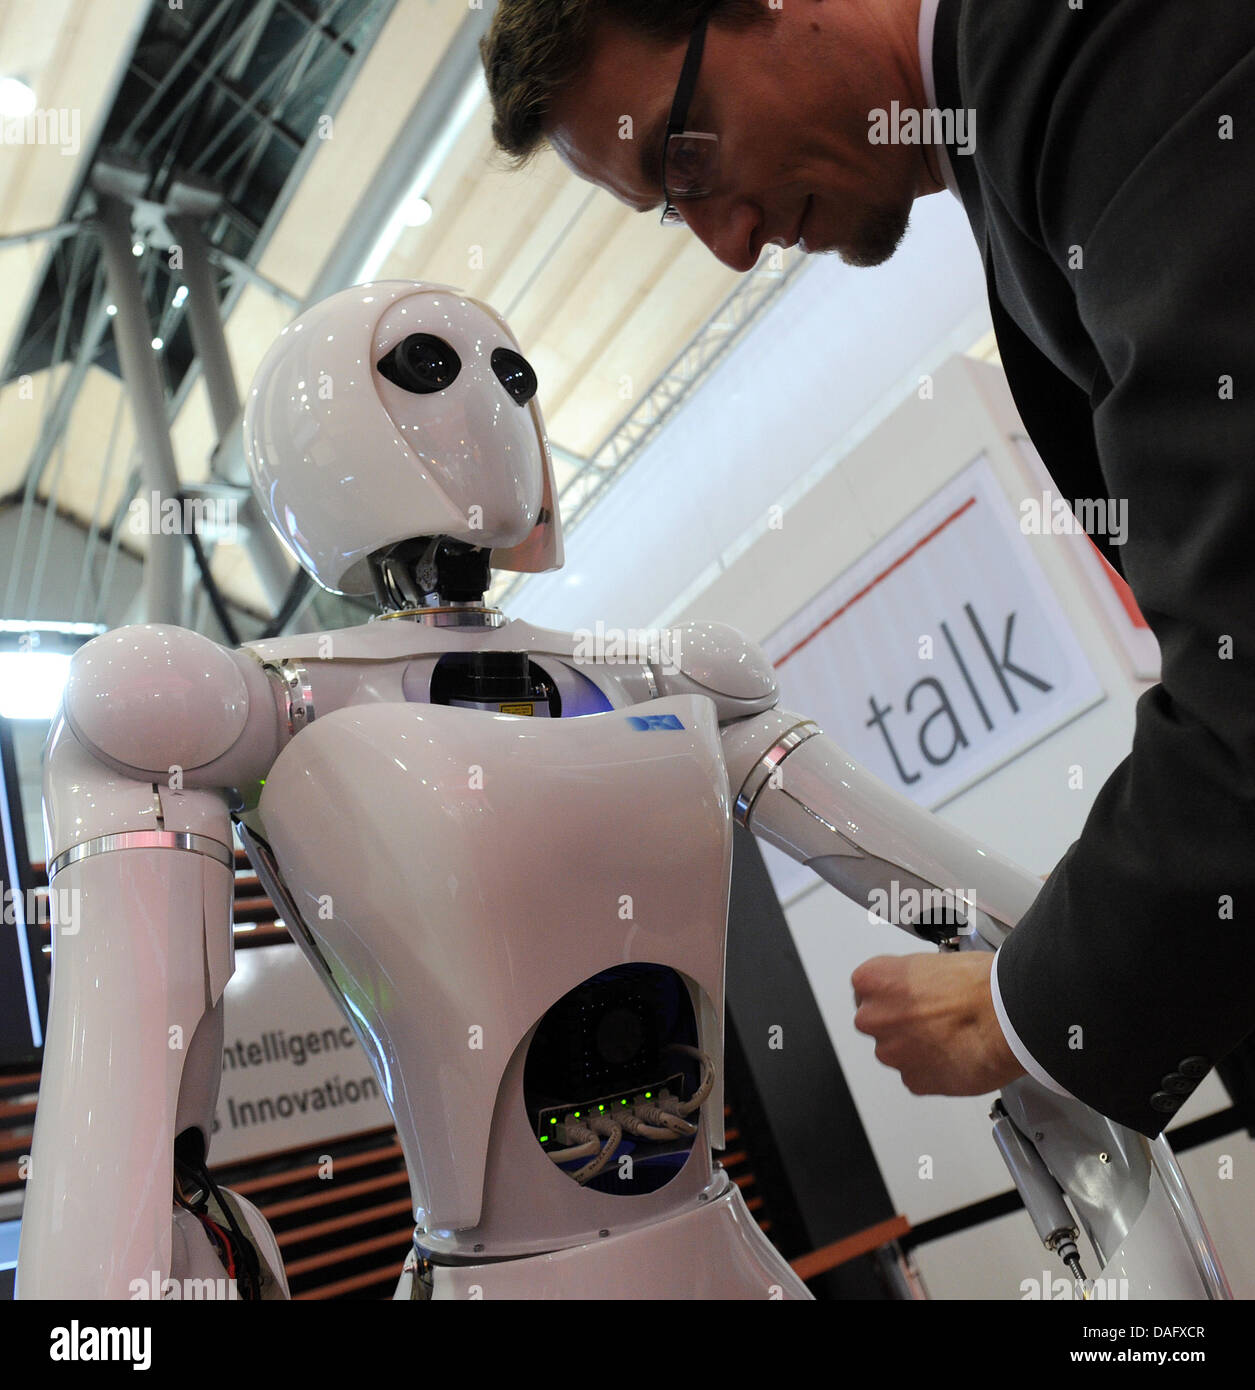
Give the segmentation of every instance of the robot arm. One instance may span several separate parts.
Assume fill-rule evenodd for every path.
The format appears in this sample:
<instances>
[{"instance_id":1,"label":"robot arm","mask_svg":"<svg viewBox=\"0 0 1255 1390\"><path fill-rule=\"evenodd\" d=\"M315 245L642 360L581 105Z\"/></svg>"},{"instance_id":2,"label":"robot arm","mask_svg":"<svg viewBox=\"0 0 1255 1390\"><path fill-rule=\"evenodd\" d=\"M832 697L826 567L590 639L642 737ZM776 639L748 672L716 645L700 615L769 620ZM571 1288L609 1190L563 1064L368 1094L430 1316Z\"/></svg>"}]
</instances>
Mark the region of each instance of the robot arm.
<instances>
[{"instance_id":1,"label":"robot arm","mask_svg":"<svg viewBox=\"0 0 1255 1390\"><path fill-rule=\"evenodd\" d=\"M264 776L281 738L276 696L256 660L179 629L151 626L104 634L78 652L45 758L45 817L54 918L51 1010L21 1236L17 1289L22 1298L159 1296L167 1277L223 1271L203 1227L182 1208L174 1219L174 1149L179 1134L208 1143L220 1074L223 992L233 968L231 921L234 867L227 790Z\"/></svg>"},{"instance_id":2,"label":"robot arm","mask_svg":"<svg viewBox=\"0 0 1255 1390\"><path fill-rule=\"evenodd\" d=\"M1036 877L899 794L857 764L811 722L786 711L775 709L724 727L723 742L737 819L754 833L805 864L871 913L929 942L997 948L1033 900L1041 885Z\"/></svg>"},{"instance_id":3,"label":"robot arm","mask_svg":"<svg viewBox=\"0 0 1255 1390\"><path fill-rule=\"evenodd\" d=\"M897 793L855 763L810 720L777 708L778 688L772 666L759 648L723 624L687 623L669 631L668 664L655 663L652 674L661 694L703 694L716 703L736 818L754 833L803 863L876 916L928 941L995 948L1036 897L1040 880Z\"/></svg>"}]
</instances>

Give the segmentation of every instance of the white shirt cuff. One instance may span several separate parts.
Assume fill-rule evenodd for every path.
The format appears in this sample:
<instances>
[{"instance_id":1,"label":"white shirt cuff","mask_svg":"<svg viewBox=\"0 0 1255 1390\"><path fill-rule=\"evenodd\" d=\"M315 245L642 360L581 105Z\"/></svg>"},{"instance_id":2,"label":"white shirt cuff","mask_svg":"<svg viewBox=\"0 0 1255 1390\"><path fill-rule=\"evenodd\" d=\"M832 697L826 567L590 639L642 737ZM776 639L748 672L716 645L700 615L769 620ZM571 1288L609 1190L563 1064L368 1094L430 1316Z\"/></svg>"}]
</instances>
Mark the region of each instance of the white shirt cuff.
<instances>
[{"instance_id":1,"label":"white shirt cuff","mask_svg":"<svg viewBox=\"0 0 1255 1390\"><path fill-rule=\"evenodd\" d=\"M1006 1041L1017 1060L1030 1076L1052 1092L1069 1099L1078 1099L1053 1079L1036 1060L1019 1037L1010 1021L1001 996L998 981L998 963L1000 956L1000 949L996 954L990 974L990 983L993 1007Z\"/></svg>"}]
</instances>

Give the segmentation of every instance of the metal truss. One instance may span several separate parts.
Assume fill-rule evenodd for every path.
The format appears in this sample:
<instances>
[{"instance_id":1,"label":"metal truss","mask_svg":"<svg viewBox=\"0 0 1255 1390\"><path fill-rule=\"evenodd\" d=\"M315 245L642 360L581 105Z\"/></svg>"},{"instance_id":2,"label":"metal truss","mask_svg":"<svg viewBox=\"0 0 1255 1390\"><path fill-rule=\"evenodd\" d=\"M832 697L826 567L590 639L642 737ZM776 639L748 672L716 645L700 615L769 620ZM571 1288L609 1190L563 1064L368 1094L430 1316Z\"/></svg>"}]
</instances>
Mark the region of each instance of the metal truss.
<instances>
[{"instance_id":1,"label":"metal truss","mask_svg":"<svg viewBox=\"0 0 1255 1390\"><path fill-rule=\"evenodd\" d=\"M770 306L805 264L805 257L798 252L784 252L778 269L769 255L759 267L748 273L639 401L589 457L584 458L554 446L554 457L576 468L575 473L559 491L558 505L564 534L569 535L647 447L656 439L663 427ZM519 575L511 579L494 598L498 603L514 595L530 576Z\"/></svg>"},{"instance_id":2,"label":"metal truss","mask_svg":"<svg viewBox=\"0 0 1255 1390\"><path fill-rule=\"evenodd\" d=\"M225 318L250 279L291 304L293 297L263 279L254 268L321 142L310 115L336 112L398 0L189 0L175 11L157 0L116 96L100 146L118 152L150 171L145 205L157 207L179 177L193 176L221 190L220 210L204 226L209 259L227 272L220 313ZM49 246L45 271L4 376L46 370L49 385L43 422L20 489L22 514L4 585L6 614L38 602L65 449L65 431L90 367L98 361L111 371L113 347L101 289L99 202L85 177L62 225L5 238L5 245L44 238ZM166 347L161 360L167 419L175 418L199 372L180 300L170 301L175 282L160 256L145 256L139 268L149 318ZM86 535L75 610L94 601L97 614L104 611L114 570L119 523L142 476L134 469L111 523L102 518L103 478ZM51 465L55 469L38 538L32 508ZM108 549L99 588L87 582L107 537ZM136 241L159 237L159 230L146 226L136 203ZM27 594L23 558L34 558Z\"/></svg>"}]
</instances>

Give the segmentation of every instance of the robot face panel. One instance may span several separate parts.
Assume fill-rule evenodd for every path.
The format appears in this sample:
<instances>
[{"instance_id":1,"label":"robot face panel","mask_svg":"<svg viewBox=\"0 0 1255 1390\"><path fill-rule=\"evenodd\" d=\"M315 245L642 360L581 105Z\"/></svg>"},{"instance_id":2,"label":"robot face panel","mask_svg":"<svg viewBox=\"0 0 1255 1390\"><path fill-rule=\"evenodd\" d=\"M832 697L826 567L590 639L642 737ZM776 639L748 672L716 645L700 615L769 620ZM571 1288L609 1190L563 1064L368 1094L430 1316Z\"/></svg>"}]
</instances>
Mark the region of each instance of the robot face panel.
<instances>
[{"instance_id":1,"label":"robot face panel","mask_svg":"<svg viewBox=\"0 0 1255 1390\"><path fill-rule=\"evenodd\" d=\"M493 552L492 568L540 571L561 565L561 538L555 513L552 468L536 397L536 376L505 323L491 308L450 288L409 282L378 282L343 291L308 310L284 330L258 370L246 407L245 445L255 490L267 518L298 559L324 587L350 594L370 593L369 556L391 544L418 537L443 535Z\"/></svg>"},{"instance_id":2,"label":"robot face panel","mask_svg":"<svg viewBox=\"0 0 1255 1390\"><path fill-rule=\"evenodd\" d=\"M524 540L539 518L544 480L544 453L531 416L501 379L496 365L503 360L526 364L508 330L474 301L452 293L428 290L396 301L381 318L375 332L374 353L379 397L411 453L463 515L459 531L443 533L477 545L511 546Z\"/></svg>"}]
</instances>

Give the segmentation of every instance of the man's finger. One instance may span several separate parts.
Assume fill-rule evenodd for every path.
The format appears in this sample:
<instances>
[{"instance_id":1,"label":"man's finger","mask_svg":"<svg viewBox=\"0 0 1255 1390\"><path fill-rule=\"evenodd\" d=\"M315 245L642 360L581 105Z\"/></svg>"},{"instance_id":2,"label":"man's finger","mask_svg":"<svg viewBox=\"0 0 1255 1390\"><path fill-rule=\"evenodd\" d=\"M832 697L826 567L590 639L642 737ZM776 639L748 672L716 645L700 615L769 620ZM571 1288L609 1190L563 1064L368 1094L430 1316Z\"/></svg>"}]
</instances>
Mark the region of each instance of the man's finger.
<instances>
[{"instance_id":1,"label":"man's finger","mask_svg":"<svg viewBox=\"0 0 1255 1390\"><path fill-rule=\"evenodd\" d=\"M883 955L871 958L855 969L851 977L851 982L855 995L856 1001L867 995L885 987L889 982L889 973L898 970L899 957Z\"/></svg>"}]
</instances>

